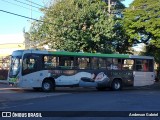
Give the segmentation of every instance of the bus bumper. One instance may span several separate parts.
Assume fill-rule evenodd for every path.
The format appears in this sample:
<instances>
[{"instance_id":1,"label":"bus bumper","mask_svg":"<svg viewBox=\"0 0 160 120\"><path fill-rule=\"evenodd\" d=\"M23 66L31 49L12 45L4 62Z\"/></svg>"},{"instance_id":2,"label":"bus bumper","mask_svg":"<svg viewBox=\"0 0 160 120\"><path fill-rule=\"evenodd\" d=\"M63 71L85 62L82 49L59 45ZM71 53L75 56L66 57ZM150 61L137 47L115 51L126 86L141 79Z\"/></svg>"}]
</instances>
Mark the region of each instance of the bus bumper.
<instances>
[{"instance_id":1,"label":"bus bumper","mask_svg":"<svg viewBox=\"0 0 160 120\"><path fill-rule=\"evenodd\" d=\"M9 86L16 87L19 85L17 83L9 82Z\"/></svg>"}]
</instances>

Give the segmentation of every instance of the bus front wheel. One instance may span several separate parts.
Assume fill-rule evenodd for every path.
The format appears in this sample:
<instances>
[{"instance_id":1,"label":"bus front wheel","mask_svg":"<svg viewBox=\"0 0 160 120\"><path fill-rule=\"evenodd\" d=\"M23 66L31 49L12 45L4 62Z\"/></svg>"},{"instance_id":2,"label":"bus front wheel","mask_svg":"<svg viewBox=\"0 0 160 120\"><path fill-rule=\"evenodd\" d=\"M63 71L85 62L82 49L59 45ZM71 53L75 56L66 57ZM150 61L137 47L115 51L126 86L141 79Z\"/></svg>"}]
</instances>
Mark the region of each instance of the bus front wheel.
<instances>
[{"instance_id":1,"label":"bus front wheel","mask_svg":"<svg viewBox=\"0 0 160 120\"><path fill-rule=\"evenodd\" d=\"M111 85L112 90L117 91L122 89L122 81L118 79L117 79L113 80L113 81Z\"/></svg>"},{"instance_id":2,"label":"bus front wheel","mask_svg":"<svg viewBox=\"0 0 160 120\"><path fill-rule=\"evenodd\" d=\"M50 92L54 90L53 87L54 89L54 84L49 80L44 80L42 84L42 90L45 92Z\"/></svg>"}]
</instances>

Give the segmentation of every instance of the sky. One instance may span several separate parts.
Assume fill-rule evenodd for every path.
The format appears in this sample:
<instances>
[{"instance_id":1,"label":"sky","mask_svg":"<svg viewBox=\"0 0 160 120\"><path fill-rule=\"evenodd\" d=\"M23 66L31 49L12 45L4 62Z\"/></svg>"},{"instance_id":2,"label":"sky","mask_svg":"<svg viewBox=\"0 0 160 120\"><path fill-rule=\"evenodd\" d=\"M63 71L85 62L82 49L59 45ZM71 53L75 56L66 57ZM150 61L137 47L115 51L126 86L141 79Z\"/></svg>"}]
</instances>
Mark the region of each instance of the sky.
<instances>
[{"instance_id":1,"label":"sky","mask_svg":"<svg viewBox=\"0 0 160 120\"><path fill-rule=\"evenodd\" d=\"M41 11L38 9L41 8L43 6L45 6L47 2L47 0L0 0L0 10L4 10L5 11L10 12L21 15L32 18L36 19L40 19L38 18L43 15ZM28 19L14 15L0 11L0 35L5 34L14 34L23 33L23 29L29 29L30 23L31 25L31 21L32 20ZM33 3L32 3L29 1L35 2ZM33 4L35 3L36 3L39 5ZM31 5L31 3L32 4L32 8Z\"/></svg>"},{"instance_id":2,"label":"sky","mask_svg":"<svg viewBox=\"0 0 160 120\"><path fill-rule=\"evenodd\" d=\"M36 19L40 19L38 18L43 15L41 11L37 8L40 8L50 2L50 0L0 0L0 36L2 35L15 34L23 34L23 29L25 28L26 31L28 31L31 24L31 21L32 20L21 17L7 13L5 13L7 12L11 12L17 14L32 18ZM127 6L134 0L125 0L123 3ZM33 3L32 4L32 8L31 6L31 2L28 2L30 1L35 2ZM6 11L6 12L3 12L1 10ZM39 4L37 5L35 4Z\"/></svg>"}]
</instances>

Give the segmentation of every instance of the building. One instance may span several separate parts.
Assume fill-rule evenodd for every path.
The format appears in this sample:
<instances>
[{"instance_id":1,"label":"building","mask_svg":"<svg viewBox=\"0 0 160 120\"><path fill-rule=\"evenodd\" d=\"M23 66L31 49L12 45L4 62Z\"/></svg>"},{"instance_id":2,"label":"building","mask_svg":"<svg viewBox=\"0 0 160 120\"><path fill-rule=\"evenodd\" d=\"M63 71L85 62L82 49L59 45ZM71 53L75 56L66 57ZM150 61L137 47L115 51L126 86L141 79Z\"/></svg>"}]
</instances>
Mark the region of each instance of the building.
<instances>
[{"instance_id":1,"label":"building","mask_svg":"<svg viewBox=\"0 0 160 120\"><path fill-rule=\"evenodd\" d=\"M9 61L9 57L14 50L16 50L25 49L24 40L25 40L23 34L8 34L4 35L0 35L0 69L8 69Z\"/></svg>"}]
</instances>

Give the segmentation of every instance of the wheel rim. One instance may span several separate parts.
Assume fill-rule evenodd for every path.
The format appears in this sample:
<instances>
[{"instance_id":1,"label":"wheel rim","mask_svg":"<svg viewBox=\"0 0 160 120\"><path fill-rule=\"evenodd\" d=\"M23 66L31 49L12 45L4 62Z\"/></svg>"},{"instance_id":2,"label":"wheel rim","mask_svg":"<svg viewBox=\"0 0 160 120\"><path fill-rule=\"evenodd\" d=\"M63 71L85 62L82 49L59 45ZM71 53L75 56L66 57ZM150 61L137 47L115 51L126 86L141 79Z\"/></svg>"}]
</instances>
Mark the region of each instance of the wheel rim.
<instances>
[{"instance_id":1,"label":"wheel rim","mask_svg":"<svg viewBox=\"0 0 160 120\"><path fill-rule=\"evenodd\" d=\"M120 83L119 82L115 82L114 87L116 90L120 88Z\"/></svg>"},{"instance_id":2,"label":"wheel rim","mask_svg":"<svg viewBox=\"0 0 160 120\"><path fill-rule=\"evenodd\" d=\"M43 87L45 90L49 90L50 88L50 84L47 82L46 81L43 85Z\"/></svg>"}]
</instances>

